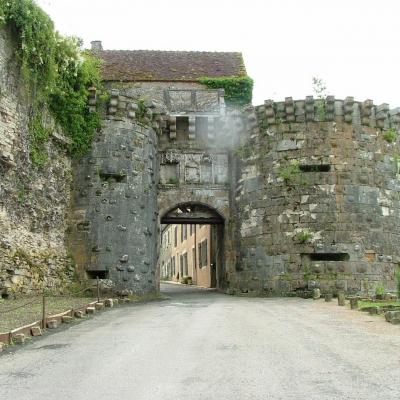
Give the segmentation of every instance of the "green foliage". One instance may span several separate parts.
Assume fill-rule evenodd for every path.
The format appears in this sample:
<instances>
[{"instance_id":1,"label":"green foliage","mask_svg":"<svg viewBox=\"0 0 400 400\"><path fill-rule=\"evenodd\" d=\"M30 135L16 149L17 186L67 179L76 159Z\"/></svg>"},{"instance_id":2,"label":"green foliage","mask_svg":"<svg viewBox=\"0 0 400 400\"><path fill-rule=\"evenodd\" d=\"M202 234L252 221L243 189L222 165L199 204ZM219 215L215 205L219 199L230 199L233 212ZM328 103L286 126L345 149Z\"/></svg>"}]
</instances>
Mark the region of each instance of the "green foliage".
<instances>
[{"instance_id":1,"label":"green foliage","mask_svg":"<svg viewBox=\"0 0 400 400\"><path fill-rule=\"evenodd\" d=\"M323 99L318 99L316 103L316 114L317 116L319 121L321 121L325 120L326 115L325 100Z\"/></svg>"},{"instance_id":2,"label":"green foliage","mask_svg":"<svg viewBox=\"0 0 400 400\"><path fill-rule=\"evenodd\" d=\"M214 89L224 89L225 93L225 101L229 104L237 105L241 105L250 104L252 100L253 79L247 76L242 76L240 77L203 77L199 78L199 82L205 85L209 88Z\"/></svg>"},{"instance_id":3,"label":"green foliage","mask_svg":"<svg viewBox=\"0 0 400 400\"><path fill-rule=\"evenodd\" d=\"M295 182L297 179L301 171L299 167L299 165L298 161L294 160L292 160L288 166L280 168L279 173L279 177L283 179L286 183L291 182Z\"/></svg>"},{"instance_id":4,"label":"green foliage","mask_svg":"<svg viewBox=\"0 0 400 400\"><path fill-rule=\"evenodd\" d=\"M145 100L141 99L139 99L137 103L138 108L136 112L136 118L139 122L143 122L144 119L146 115L146 111Z\"/></svg>"},{"instance_id":5,"label":"green foliage","mask_svg":"<svg viewBox=\"0 0 400 400\"><path fill-rule=\"evenodd\" d=\"M69 150L71 155L79 155L85 153L88 149L94 132L100 125L100 118L98 113L90 113L87 105L88 87L94 86L101 90L99 61L92 56L81 51L81 42L75 38L65 38L58 34L54 29L53 23L47 14L32 0L17 0L0 3L0 24L4 24L10 28L16 40L16 54L21 66L22 76L32 105L31 114L31 149L30 154L33 162L37 165L43 165L47 159L43 146L49 135L41 125L38 115L42 114L43 107L47 107L64 132L72 141Z\"/></svg>"},{"instance_id":6,"label":"green foliage","mask_svg":"<svg viewBox=\"0 0 400 400\"><path fill-rule=\"evenodd\" d=\"M57 81L57 85L49 96L49 108L56 121L60 124L64 131L71 140L70 153L74 155L81 155L87 152L90 146L94 132L100 125L100 117L98 113L90 113L87 104L88 94L89 96L88 88L94 86L101 89L100 66L100 61L89 54L85 54L79 63L70 63L58 76ZM65 43L65 52L72 51L75 45L76 54L79 54L77 44L74 40L67 39Z\"/></svg>"},{"instance_id":7,"label":"green foliage","mask_svg":"<svg viewBox=\"0 0 400 400\"><path fill-rule=\"evenodd\" d=\"M395 128L390 128L383 133L383 137L388 143L392 143L396 141L397 137L397 132Z\"/></svg>"},{"instance_id":8,"label":"green foliage","mask_svg":"<svg viewBox=\"0 0 400 400\"><path fill-rule=\"evenodd\" d=\"M325 82L320 78L316 77L312 77L312 84L313 92L317 97L319 99L324 99L326 96L326 92L327 88Z\"/></svg>"},{"instance_id":9,"label":"green foliage","mask_svg":"<svg viewBox=\"0 0 400 400\"><path fill-rule=\"evenodd\" d=\"M317 77L312 77L312 82L313 92L316 96L318 100L317 102L316 100L316 114L318 118L318 120L322 121L325 119L326 113L325 106L326 90L327 88L325 82L321 79Z\"/></svg>"},{"instance_id":10,"label":"green foliage","mask_svg":"<svg viewBox=\"0 0 400 400\"><path fill-rule=\"evenodd\" d=\"M375 294L381 296L385 294L385 288L382 282L379 282L377 286L375 288Z\"/></svg>"},{"instance_id":11,"label":"green foliage","mask_svg":"<svg viewBox=\"0 0 400 400\"><path fill-rule=\"evenodd\" d=\"M390 301L372 301L362 300L358 302L358 306L360 310L366 308L375 307L380 306L378 307L393 306L400 306L400 301L388 300Z\"/></svg>"},{"instance_id":12,"label":"green foliage","mask_svg":"<svg viewBox=\"0 0 400 400\"><path fill-rule=\"evenodd\" d=\"M397 287L397 295L400 299L400 265L397 265L395 272L395 276Z\"/></svg>"},{"instance_id":13,"label":"green foliage","mask_svg":"<svg viewBox=\"0 0 400 400\"><path fill-rule=\"evenodd\" d=\"M179 184L179 180L176 178L171 177L170 179L169 177L168 184L178 185Z\"/></svg>"},{"instance_id":14,"label":"green foliage","mask_svg":"<svg viewBox=\"0 0 400 400\"><path fill-rule=\"evenodd\" d=\"M45 148L45 144L50 136L50 130L44 127L41 119L39 115L34 115L36 116L32 117L29 123L30 141L31 139L30 148L30 154L31 160L36 166L40 167L44 165L48 160L48 156Z\"/></svg>"},{"instance_id":15,"label":"green foliage","mask_svg":"<svg viewBox=\"0 0 400 400\"><path fill-rule=\"evenodd\" d=\"M247 158L251 156L251 150L249 146L250 145L243 145L239 147L235 150L236 157L237 156L242 159L243 159Z\"/></svg>"},{"instance_id":16,"label":"green foliage","mask_svg":"<svg viewBox=\"0 0 400 400\"><path fill-rule=\"evenodd\" d=\"M309 241L313 236L311 232L307 231L303 230L305 231L302 231L298 232L296 236L297 240L301 243L305 243Z\"/></svg>"}]
</instances>

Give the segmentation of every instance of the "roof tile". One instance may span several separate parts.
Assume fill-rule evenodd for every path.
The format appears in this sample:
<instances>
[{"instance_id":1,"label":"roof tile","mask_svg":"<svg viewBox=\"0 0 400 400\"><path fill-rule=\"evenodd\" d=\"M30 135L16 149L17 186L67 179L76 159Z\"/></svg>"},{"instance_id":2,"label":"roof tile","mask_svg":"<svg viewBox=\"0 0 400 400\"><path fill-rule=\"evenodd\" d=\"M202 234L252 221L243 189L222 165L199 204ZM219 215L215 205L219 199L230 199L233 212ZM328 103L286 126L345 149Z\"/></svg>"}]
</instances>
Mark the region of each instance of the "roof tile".
<instances>
[{"instance_id":1,"label":"roof tile","mask_svg":"<svg viewBox=\"0 0 400 400\"><path fill-rule=\"evenodd\" d=\"M246 72L242 56L242 54L237 52L205 52L183 51L167 51L135 50L131 51L123 50L103 50L95 53L103 60L102 71L104 81L197 81L199 77L245 76Z\"/></svg>"}]
</instances>

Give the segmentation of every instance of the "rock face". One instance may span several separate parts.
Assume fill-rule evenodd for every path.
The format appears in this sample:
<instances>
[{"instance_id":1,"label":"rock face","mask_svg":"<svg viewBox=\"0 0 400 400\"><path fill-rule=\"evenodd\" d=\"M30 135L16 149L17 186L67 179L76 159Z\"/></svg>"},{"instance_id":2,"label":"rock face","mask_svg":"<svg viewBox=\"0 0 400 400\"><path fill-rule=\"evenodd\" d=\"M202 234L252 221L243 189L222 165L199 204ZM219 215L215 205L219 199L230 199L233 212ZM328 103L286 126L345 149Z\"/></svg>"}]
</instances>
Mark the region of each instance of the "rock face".
<instances>
[{"instance_id":1,"label":"rock face","mask_svg":"<svg viewBox=\"0 0 400 400\"><path fill-rule=\"evenodd\" d=\"M0 214L0 295L6 296L13 292L29 293L45 287L58 290L71 280L73 269L66 247L65 236L70 199L71 167L69 159L54 138L48 145L49 163L43 168L38 168L32 165L29 156L29 143L28 120L29 102L24 96L20 84L21 78L16 72L20 69L16 66L13 50L11 36L6 30L0 28Z\"/></svg>"}]
</instances>

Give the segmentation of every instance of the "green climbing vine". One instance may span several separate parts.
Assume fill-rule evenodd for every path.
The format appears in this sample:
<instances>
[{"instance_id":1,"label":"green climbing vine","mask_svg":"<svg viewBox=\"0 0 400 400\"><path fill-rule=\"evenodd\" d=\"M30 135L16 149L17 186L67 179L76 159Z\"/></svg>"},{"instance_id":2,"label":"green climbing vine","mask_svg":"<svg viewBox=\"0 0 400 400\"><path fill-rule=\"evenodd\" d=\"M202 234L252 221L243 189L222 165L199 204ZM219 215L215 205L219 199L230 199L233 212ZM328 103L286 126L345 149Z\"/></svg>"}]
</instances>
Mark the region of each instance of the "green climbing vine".
<instances>
[{"instance_id":1,"label":"green climbing vine","mask_svg":"<svg viewBox=\"0 0 400 400\"><path fill-rule=\"evenodd\" d=\"M209 88L216 89L224 89L225 93L225 101L229 104L241 105L250 104L252 100L253 79L248 76L241 76L237 77L203 77L199 78L199 82L205 85Z\"/></svg>"},{"instance_id":2,"label":"green climbing vine","mask_svg":"<svg viewBox=\"0 0 400 400\"><path fill-rule=\"evenodd\" d=\"M90 113L87 105L88 87L95 86L101 93L100 61L91 55L81 50L82 42L75 38L64 37L55 31L53 23L48 15L32 0L20 0L16 1L0 1L0 27L4 26L10 29L12 35L16 42L16 56L21 67L21 74L31 107L30 115L31 159L37 165L44 165L47 157L44 146L50 135L43 125L41 116L43 108L47 108L63 130L64 134L70 138L69 153L74 156L84 154L89 148L94 131L100 126L100 118L98 112Z\"/></svg>"}]
</instances>

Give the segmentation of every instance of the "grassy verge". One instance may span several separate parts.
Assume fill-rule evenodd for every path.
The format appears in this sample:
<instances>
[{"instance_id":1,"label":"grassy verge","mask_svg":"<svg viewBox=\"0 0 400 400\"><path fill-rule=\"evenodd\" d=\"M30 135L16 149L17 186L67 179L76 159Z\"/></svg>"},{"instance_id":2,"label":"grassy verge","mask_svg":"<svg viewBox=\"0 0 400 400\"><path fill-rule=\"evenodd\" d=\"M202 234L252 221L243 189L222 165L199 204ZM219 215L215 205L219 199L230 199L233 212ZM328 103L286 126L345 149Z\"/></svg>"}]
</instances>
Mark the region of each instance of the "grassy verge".
<instances>
[{"instance_id":1,"label":"grassy verge","mask_svg":"<svg viewBox=\"0 0 400 400\"><path fill-rule=\"evenodd\" d=\"M400 301L358 301L359 309L371 307L379 307L391 305L398 306L400 306Z\"/></svg>"},{"instance_id":2,"label":"grassy verge","mask_svg":"<svg viewBox=\"0 0 400 400\"><path fill-rule=\"evenodd\" d=\"M7 300L0 303L0 332L4 333L22 326L32 323L41 319L42 317L42 297L32 297L13 300ZM47 315L53 315L67 310L73 308L79 308L97 299L85 297L48 297L46 300ZM34 300L34 303L10 312L2 314L2 312L12 308L21 306Z\"/></svg>"}]
</instances>

